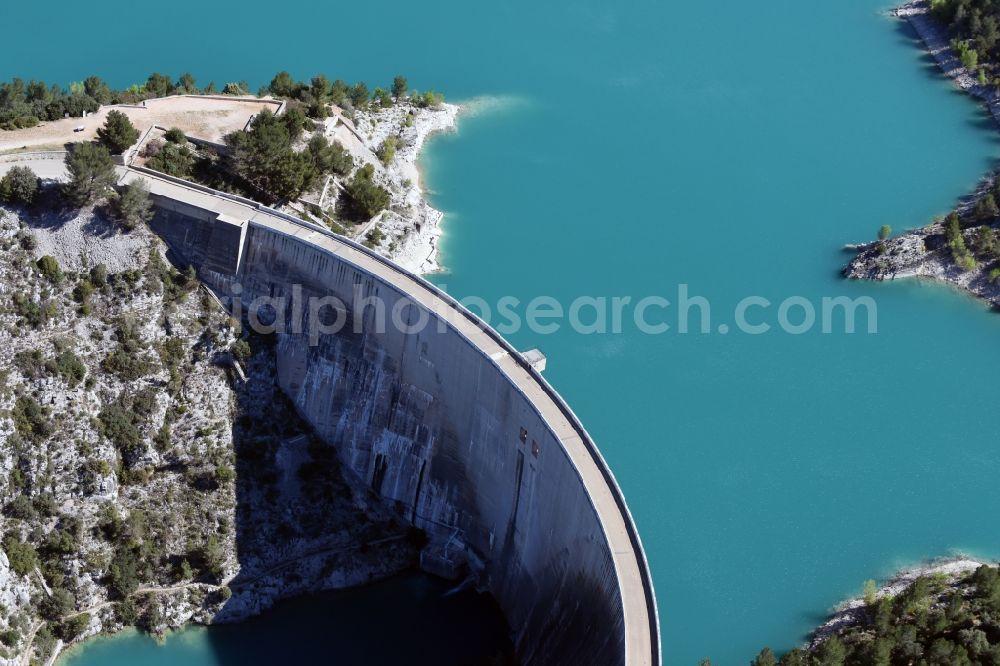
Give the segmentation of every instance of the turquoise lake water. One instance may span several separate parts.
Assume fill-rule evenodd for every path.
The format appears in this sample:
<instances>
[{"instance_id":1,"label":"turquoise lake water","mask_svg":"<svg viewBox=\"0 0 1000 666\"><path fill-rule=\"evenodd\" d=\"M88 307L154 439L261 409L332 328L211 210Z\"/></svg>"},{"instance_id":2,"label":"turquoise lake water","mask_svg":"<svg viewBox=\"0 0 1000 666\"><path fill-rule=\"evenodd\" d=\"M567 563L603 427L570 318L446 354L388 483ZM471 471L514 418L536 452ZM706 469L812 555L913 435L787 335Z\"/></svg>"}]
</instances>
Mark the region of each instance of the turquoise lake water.
<instances>
[{"instance_id":1,"label":"turquoise lake water","mask_svg":"<svg viewBox=\"0 0 1000 666\"><path fill-rule=\"evenodd\" d=\"M489 97L494 101L462 119L460 132L434 140L422 163L434 203L448 213L442 256L451 273L434 278L457 296L558 296L675 296L680 282L711 301L714 322L731 324L733 307L744 296L761 295L777 303L786 297L871 296L878 302L878 334L644 335L630 329L621 335L534 334L524 330L509 336L520 349L539 345L550 358L546 375L579 414L614 470L635 515L652 567L663 628L664 664L692 665L706 655L725 666L745 663L765 643L781 651L797 644L833 604L860 591L863 582L928 557L957 552L1000 557L998 423L994 413L1000 363L1000 319L982 305L945 287L918 283L846 283L839 278L843 243L869 239L886 223L899 230L923 224L971 188L998 157L997 134L979 107L953 90L878 0L753 3L606 2L406 3L198 3L182 0L156 16L136 11L132 3L5 8L8 24L44 24L44 47L35 31L9 31L0 49L0 77L17 74L67 82L100 72L118 86L143 79L151 71L194 72L201 82L246 79L260 86L278 69L387 83L400 71L418 88L437 87L454 100ZM132 664L143 639L128 636L79 651L72 666ZM192 642L171 640L158 653L213 663L211 629ZM262 621L246 633L271 631Z\"/></svg>"}]
</instances>

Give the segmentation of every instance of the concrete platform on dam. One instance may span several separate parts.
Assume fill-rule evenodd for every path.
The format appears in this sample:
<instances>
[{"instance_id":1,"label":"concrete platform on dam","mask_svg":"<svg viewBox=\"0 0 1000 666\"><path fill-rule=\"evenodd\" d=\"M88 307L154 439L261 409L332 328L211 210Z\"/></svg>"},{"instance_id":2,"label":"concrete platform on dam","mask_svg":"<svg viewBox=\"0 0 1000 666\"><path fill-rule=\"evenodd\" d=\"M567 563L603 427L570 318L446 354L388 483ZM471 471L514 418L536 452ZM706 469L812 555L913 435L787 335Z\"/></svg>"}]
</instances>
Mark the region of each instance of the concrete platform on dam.
<instances>
[{"instance_id":1,"label":"concrete platform on dam","mask_svg":"<svg viewBox=\"0 0 1000 666\"><path fill-rule=\"evenodd\" d=\"M598 519L614 566L623 617L625 654L620 662L633 666L655 666L660 663L659 628L652 582L636 529L619 489L598 450L570 409L525 358L488 326L434 286L360 246L309 223L286 216L248 200L226 195L143 169L121 169L123 184L143 179L160 207L196 209L206 221L216 221L231 243L236 234L239 250L235 256L223 251L213 265L206 267L221 274L236 275L243 257L244 240L252 226L264 227L271 232L313 246L404 294L412 302L442 320L492 363L507 380L530 404L557 439L583 485ZM213 244L211 237L191 239L193 245ZM587 631L600 631L602 627L586 627Z\"/></svg>"}]
</instances>

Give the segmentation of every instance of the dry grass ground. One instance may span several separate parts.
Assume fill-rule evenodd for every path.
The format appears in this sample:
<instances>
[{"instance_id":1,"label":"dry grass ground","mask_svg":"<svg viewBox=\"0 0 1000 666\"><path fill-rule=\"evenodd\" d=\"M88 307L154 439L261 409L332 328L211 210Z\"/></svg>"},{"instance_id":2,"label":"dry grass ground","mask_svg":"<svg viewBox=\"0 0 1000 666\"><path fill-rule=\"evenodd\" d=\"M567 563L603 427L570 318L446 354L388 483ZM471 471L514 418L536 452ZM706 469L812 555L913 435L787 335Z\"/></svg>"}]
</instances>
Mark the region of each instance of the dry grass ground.
<instances>
[{"instance_id":1,"label":"dry grass ground","mask_svg":"<svg viewBox=\"0 0 1000 666\"><path fill-rule=\"evenodd\" d=\"M104 124L108 112L113 108L125 113L141 132L152 126L178 127L190 136L216 142L229 132L242 129L251 117L265 108L276 112L280 105L280 100L246 97L234 97L230 99L193 96L174 96L146 101L145 108L122 106L103 107L96 113L86 118L72 118L42 123L33 128L0 132L0 153L28 148L36 150L68 143L95 140L97 129ZM79 127L84 127L82 131L74 131Z\"/></svg>"}]
</instances>

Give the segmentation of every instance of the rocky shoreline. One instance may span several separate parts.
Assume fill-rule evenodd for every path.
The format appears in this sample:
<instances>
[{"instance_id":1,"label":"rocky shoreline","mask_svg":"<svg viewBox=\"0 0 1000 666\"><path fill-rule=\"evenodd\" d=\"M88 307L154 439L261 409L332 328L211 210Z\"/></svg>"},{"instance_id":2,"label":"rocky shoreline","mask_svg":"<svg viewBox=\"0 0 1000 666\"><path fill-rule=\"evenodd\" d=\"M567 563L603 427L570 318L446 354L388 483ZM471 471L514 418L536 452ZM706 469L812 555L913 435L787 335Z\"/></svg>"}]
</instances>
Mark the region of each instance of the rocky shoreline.
<instances>
[{"instance_id":1,"label":"rocky shoreline","mask_svg":"<svg viewBox=\"0 0 1000 666\"><path fill-rule=\"evenodd\" d=\"M445 214L432 207L427 200L421 181L418 160L426 141L436 133L455 131L458 116L463 107L452 104L442 104L440 109L428 110L415 115L414 124L409 133L403 132L404 144L397 152L396 158L386 170L388 179L394 184L400 186L404 211L413 211L406 215L391 210L382 214L380 223L392 236L401 225L408 231L392 251L388 252L388 257L407 270L420 275L444 270L438 260L439 251L438 242L442 232L440 224Z\"/></svg>"},{"instance_id":2,"label":"rocky shoreline","mask_svg":"<svg viewBox=\"0 0 1000 666\"><path fill-rule=\"evenodd\" d=\"M355 112L350 118L336 107L332 116L325 121L324 134L347 148L357 164L370 164L375 170L375 180L390 193L390 207L362 225L344 230L345 235L365 244L410 272L421 274L440 272L442 268L438 260L438 241L441 235L442 212L433 208L426 199L418 166L420 153L428 139L435 134L455 130L461 106L447 103L425 108L415 106L411 101L404 101L387 108ZM395 156L384 164L378 157L379 147L390 137L396 140ZM333 178L317 202L320 206L342 186L338 179ZM308 215L310 211L294 209L288 211L300 215Z\"/></svg>"},{"instance_id":3,"label":"rocky shoreline","mask_svg":"<svg viewBox=\"0 0 1000 666\"><path fill-rule=\"evenodd\" d=\"M919 278L935 280L953 285L1000 308L1000 283L990 275L1000 262L990 256L981 256L973 269L965 269L955 263L947 239L943 220L935 220L931 224L885 240L846 246L845 250L858 253L842 271L842 275L848 279L889 280L908 278ZM995 188L996 177L992 175L985 179L975 192L960 203L955 209L963 223L970 218L975 205ZM976 247L978 232L974 225L962 230L962 237L968 247Z\"/></svg>"},{"instance_id":4,"label":"rocky shoreline","mask_svg":"<svg viewBox=\"0 0 1000 666\"><path fill-rule=\"evenodd\" d=\"M962 578L984 565L996 566L996 563L979 560L963 555L949 557L927 561L916 566L902 570L879 587L876 592L876 598L893 598L900 594L919 578L929 576L944 576L947 585L953 586ZM811 649L830 636L840 633L847 628L864 624L867 617L867 606L863 595L846 600L836 607L826 621L813 632L806 645Z\"/></svg>"},{"instance_id":5,"label":"rocky shoreline","mask_svg":"<svg viewBox=\"0 0 1000 666\"><path fill-rule=\"evenodd\" d=\"M851 279L886 280L916 277L948 283L1000 307L1000 284L989 275L999 264L991 255L978 262L974 268L966 269L957 265L952 256L942 221L936 220L929 225L909 231L889 239L845 246L845 250L858 253L842 270L842 276ZM890 11L892 15L909 22L943 73L954 81L959 88L981 101L1000 128L1000 96L993 87L980 85L970 72L962 66L958 57L951 47L947 29L932 16L927 0L915 0ZM962 221L964 242L970 247L974 247L976 231L970 223L971 212L980 201L995 189L997 174L992 173L987 175L973 193L963 199L955 209Z\"/></svg>"}]
</instances>

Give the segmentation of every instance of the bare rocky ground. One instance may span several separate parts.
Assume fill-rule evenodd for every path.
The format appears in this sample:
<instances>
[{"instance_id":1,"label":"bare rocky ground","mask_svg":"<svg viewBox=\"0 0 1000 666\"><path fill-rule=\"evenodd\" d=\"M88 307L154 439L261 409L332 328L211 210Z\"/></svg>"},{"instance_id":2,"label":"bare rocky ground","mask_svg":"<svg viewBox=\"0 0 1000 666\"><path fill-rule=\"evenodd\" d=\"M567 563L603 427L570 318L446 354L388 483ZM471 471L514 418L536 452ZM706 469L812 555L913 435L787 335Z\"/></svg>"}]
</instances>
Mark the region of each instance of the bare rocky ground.
<instances>
[{"instance_id":1,"label":"bare rocky ground","mask_svg":"<svg viewBox=\"0 0 1000 666\"><path fill-rule=\"evenodd\" d=\"M0 208L0 485L2 548L0 555L0 665L43 662L66 642L136 624L157 632L189 622L238 620L268 607L278 598L306 591L348 586L395 573L414 564L420 543L387 510L343 482L333 451L315 440L274 384L271 341L251 338L245 384L233 370L230 350L241 330L191 276L166 263L161 242L145 229L122 234L99 211L60 212L44 205L37 211Z\"/></svg>"}]
</instances>

